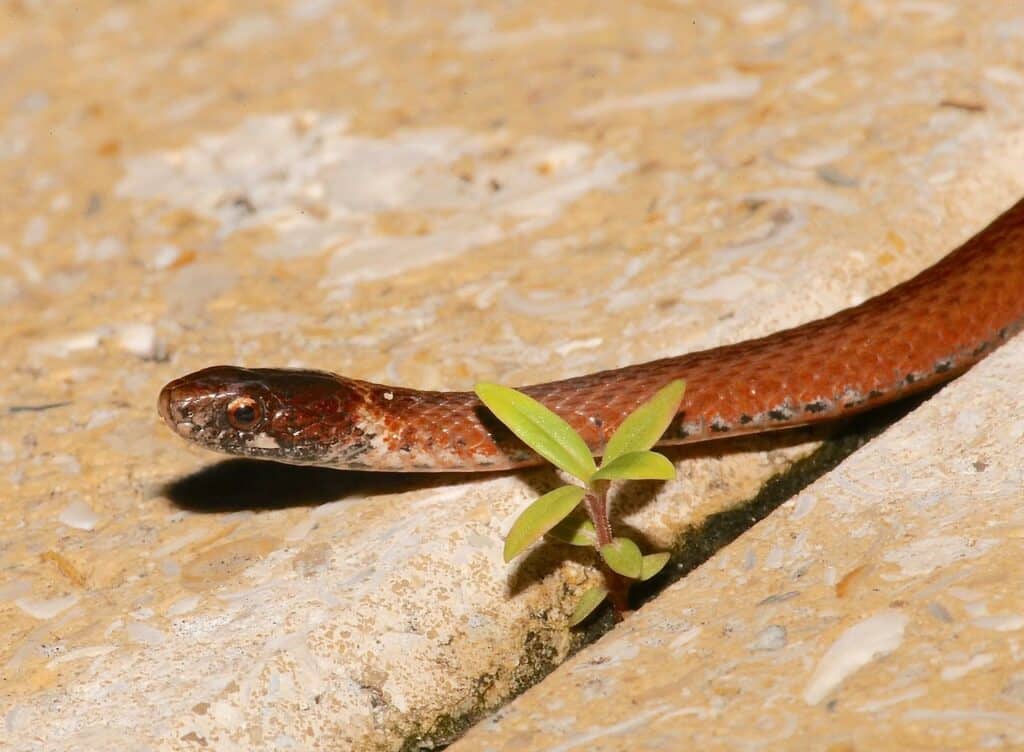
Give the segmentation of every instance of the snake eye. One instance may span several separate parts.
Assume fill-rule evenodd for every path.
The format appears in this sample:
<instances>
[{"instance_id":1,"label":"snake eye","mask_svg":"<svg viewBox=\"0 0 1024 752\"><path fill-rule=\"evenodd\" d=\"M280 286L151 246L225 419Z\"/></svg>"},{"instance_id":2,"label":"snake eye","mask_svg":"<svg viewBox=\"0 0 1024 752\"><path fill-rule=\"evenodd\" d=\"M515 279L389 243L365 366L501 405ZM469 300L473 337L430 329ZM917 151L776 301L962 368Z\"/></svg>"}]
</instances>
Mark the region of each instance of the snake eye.
<instances>
[{"instance_id":1,"label":"snake eye","mask_svg":"<svg viewBox=\"0 0 1024 752\"><path fill-rule=\"evenodd\" d=\"M243 396L233 399L227 406L226 413L229 424L237 430L250 430L262 419L262 410L258 401L250 397Z\"/></svg>"}]
</instances>

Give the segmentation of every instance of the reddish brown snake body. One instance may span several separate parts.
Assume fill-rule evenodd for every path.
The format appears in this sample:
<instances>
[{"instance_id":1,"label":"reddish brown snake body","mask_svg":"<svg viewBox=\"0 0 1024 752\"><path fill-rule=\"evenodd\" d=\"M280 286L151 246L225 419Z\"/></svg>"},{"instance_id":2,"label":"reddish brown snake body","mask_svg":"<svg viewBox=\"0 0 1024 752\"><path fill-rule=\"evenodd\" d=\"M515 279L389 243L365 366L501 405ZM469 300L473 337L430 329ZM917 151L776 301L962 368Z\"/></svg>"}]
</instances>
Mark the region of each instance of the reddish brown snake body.
<instances>
[{"instance_id":1,"label":"reddish brown snake body","mask_svg":"<svg viewBox=\"0 0 1024 752\"><path fill-rule=\"evenodd\" d=\"M685 378L688 386L679 412L662 444L678 444L803 425L866 410L925 389L962 373L1020 329L1024 320L1024 199L941 261L887 292L828 317L758 339L523 389L567 420L597 453L625 415L671 379ZM422 391L368 383L323 372L214 366L172 381L162 389L157 406L163 419L184 438L212 450L291 463L364 470L401 471L488 471L535 464L540 460L489 416L472 393Z\"/></svg>"}]
</instances>

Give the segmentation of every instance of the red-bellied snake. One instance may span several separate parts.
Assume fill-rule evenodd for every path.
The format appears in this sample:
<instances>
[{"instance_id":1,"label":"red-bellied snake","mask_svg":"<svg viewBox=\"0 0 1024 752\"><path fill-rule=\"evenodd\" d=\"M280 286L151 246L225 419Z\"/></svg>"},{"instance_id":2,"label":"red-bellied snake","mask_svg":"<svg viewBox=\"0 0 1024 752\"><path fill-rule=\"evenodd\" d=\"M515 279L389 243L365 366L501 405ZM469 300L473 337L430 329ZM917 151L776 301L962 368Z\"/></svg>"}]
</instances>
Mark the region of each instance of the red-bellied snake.
<instances>
[{"instance_id":1,"label":"red-bellied snake","mask_svg":"<svg viewBox=\"0 0 1024 752\"><path fill-rule=\"evenodd\" d=\"M913 278L861 304L820 319L758 339L588 375L526 387L522 389L566 419L597 454L624 416L668 382L681 377L688 383L680 410L660 444L678 444L804 425L867 410L920 391L959 375L1018 331L1024 323L1024 199L953 252ZM500 470L539 463L540 459L492 418L473 393L424 391L375 384L317 371L213 366L172 381L159 393L159 414L179 435L207 449L290 463L363 470L436 472Z\"/></svg>"}]
</instances>

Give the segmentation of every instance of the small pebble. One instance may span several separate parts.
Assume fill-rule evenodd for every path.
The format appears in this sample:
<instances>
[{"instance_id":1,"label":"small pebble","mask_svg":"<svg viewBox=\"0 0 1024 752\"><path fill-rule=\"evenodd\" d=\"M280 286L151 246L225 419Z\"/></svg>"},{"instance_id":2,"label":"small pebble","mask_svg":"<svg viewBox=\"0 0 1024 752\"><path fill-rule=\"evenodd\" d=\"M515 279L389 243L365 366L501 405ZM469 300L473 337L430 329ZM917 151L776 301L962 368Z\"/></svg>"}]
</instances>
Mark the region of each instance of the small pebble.
<instances>
[{"instance_id":1,"label":"small pebble","mask_svg":"<svg viewBox=\"0 0 1024 752\"><path fill-rule=\"evenodd\" d=\"M121 349L134 355L144 360L163 360L166 356L166 347L158 337L154 327L148 324L132 324L121 327L118 337L118 344Z\"/></svg>"},{"instance_id":2,"label":"small pebble","mask_svg":"<svg viewBox=\"0 0 1024 752\"><path fill-rule=\"evenodd\" d=\"M161 270L166 269L175 264L181 256L181 250L175 246L170 244L166 244L159 247L154 251L151 263L152 268L156 270Z\"/></svg>"},{"instance_id":3,"label":"small pebble","mask_svg":"<svg viewBox=\"0 0 1024 752\"><path fill-rule=\"evenodd\" d=\"M101 339L100 332L86 332L47 342L34 346L33 349L43 354L59 357L66 357L73 353L94 349L99 346Z\"/></svg>"},{"instance_id":4,"label":"small pebble","mask_svg":"<svg viewBox=\"0 0 1024 752\"><path fill-rule=\"evenodd\" d=\"M61 512L58 518L61 523L73 528L83 530L93 530L100 518L89 505L80 500L74 500L67 505Z\"/></svg>"},{"instance_id":5,"label":"small pebble","mask_svg":"<svg viewBox=\"0 0 1024 752\"><path fill-rule=\"evenodd\" d=\"M750 645L750 651L772 651L780 649L786 646L788 639L787 630L782 625L770 625L764 628Z\"/></svg>"}]
</instances>

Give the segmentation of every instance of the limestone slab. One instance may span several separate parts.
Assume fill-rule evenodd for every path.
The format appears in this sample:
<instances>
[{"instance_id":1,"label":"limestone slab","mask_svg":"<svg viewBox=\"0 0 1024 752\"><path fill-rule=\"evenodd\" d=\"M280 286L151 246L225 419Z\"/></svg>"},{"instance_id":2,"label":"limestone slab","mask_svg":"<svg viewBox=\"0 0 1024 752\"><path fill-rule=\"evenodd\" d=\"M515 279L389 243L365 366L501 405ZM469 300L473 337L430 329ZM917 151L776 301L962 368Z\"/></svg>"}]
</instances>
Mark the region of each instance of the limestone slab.
<instances>
[{"instance_id":1,"label":"limestone slab","mask_svg":"<svg viewBox=\"0 0 1024 752\"><path fill-rule=\"evenodd\" d=\"M413 4L299 0L259 5L199 2L112 6L101 2L8 3L0 12L0 306L0 573L2 737L10 748L313 748L392 749L444 739L563 660L574 641L565 618L592 576L591 559L546 546L512 569L501 563L501 539L519 508L558 480L547 471L478 478L377 477L231 463L188 448L159 423L153 403L162 382L217 362L316 367L424 388L465 388L481 377L515 384L573 375L765 334L860 302L935 260L1022 193L1023 15L1015 3L649 3ZM623 498L618 517L664 548L714 513L732 508L815 446L780 438L678 455L679 480ZM901 611L863 628L892 643ZM758 637L769 648L784 638L776 629Z\"/></svg>"}]
</instances>

